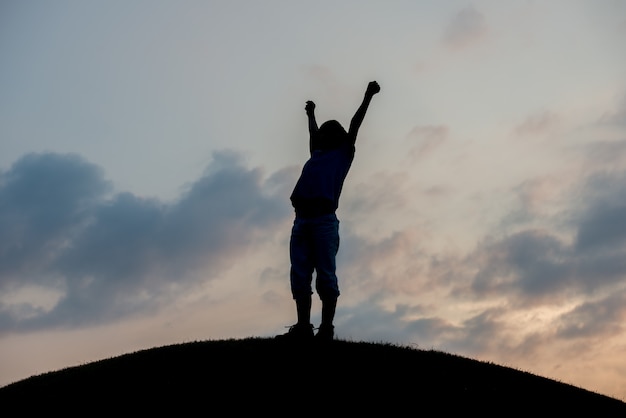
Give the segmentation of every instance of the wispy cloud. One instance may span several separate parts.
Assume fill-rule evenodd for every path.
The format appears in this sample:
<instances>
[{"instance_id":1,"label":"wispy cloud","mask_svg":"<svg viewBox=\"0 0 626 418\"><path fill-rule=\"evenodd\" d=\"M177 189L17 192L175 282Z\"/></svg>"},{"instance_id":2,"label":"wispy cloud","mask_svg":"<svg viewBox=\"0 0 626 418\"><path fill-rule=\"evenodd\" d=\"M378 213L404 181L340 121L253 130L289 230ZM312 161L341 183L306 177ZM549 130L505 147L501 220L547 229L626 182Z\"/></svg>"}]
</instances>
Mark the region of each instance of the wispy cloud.
<instances>
[{"instance_id":1,"label":"wispy cloud","mask_svg":"<svg viewBox=\"0 0 626 418\"><path fill-rule=\"evenodd\" d=\"M448 127L444 125L430 125L426 126L415 126L407 136L412 145L409 151L409 156L416 160L420 160L428 156L437 149L443 145L448 138Z\"/></svg>"},{"instance_id":2,"label":"wispy cloud","mask_svg":"<svg viewBox=\"0 0 626 418\"><path fill-rule=\"evenodd\" d=\"M471 5L456 13L446 27L442 39L443 43L448 47L454 49L463 49L471 46L483 40L488 32L488 26L484 14Z\"/></svg>"},{"instance_id":3,"label":"wispy cloud","mask_svg":"<svg viewBox=\"0 0 626 418\"><path fill-rule=\"evenodd\" d=\"M620 333L624 330L624 321L626 318L626 291L620 291L605 298L584 303L560 317L556 336L565 339L586 338L591 337L595 338L610 337Z\"/></svg>"},{"instance_id":4,"label":"wispy cloud","mask_svg":"<svg viewBox=\"0 0 626 418\"><path fill-rule=\"evenodd\" d=\"M532 115L525 119L522 123L515 127L514 132L516 135L523 136L539 135L548 133L557 126L559 119L558 115L556 113L548 111L544 111Z\"/></svg>"},{"instance_id":5,"label":"wispy cloud","mask_svg":"<svg viewBox=\"0 0 626 418\"><path fill-rule=\"evenodd\" d=\"M601 119L601 122L607 124L622 126L622 127L626 126L626 95L625 93L620 101L613 110L606 112Z\"/></svg>"},{"instance_id":6,"label":"wispy cloud","mask_svg":"<svg viewBox=\"0 0 626 418\"><path fill-rule=\"evenodd\" d=\"M613 141L596 141L587 145L584 151L586 156L592 165L598 167L610 168L613 167L621 167L626 161L626 140L617 140Z\"/></svg>"}]
</instances>

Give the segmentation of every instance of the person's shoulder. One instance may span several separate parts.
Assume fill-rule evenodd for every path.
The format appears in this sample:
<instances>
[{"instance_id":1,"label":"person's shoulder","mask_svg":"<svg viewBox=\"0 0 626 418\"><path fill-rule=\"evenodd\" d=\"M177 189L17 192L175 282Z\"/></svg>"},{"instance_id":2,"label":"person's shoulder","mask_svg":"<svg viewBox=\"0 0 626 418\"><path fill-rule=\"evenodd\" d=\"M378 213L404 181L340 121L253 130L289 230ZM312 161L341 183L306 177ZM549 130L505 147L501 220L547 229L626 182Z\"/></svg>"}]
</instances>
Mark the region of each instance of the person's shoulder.
<instances>
[{"instance_id":1,"label":"person's shoulder","mask_svg":"<svg viewBox=\"0 0 626 418\"><path fill-rule=\"evenodd\" d=\"M345 157L343 158L353 158L355 154L356 149L355 144L352 143L348 141L345 141L338 149L339 153Z\"/></svg>"}]
</instances>

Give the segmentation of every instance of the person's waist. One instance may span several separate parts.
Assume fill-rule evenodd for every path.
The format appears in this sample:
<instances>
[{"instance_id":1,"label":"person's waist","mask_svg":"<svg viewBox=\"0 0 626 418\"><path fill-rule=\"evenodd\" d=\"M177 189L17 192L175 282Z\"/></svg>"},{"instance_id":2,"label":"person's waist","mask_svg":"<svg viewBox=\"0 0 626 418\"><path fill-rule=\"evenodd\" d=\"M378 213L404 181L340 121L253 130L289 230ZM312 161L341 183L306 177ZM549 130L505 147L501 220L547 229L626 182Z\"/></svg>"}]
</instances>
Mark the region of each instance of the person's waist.
<instances>
[{"instance_id":1,"label":"person's waist","mask_svg":"<svg viewBox=\"0 0 626 418\"><path fill-rule=\"evenodd\" d=\"M336 208L334 204L331 200L323 198L310 198L306 199L297 199L293 201L293 204L295 211L297 217L308 218L312 218L331 214L335 213Z\"/></svg>"}]
</instances>

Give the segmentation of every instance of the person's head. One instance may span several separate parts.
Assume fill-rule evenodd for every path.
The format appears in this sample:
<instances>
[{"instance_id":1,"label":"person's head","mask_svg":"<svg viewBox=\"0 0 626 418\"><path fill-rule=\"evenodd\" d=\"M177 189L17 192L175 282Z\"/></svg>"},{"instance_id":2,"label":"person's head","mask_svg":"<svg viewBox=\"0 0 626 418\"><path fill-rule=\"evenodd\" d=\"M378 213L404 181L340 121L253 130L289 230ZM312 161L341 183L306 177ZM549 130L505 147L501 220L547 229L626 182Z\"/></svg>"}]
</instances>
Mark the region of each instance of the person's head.
<instances>
[{"instance_id":1,"label":"person's head","mask_svg":"<svg viewBox=\"0 0 626 418\"><path fill-rule=\"evenodd\" d=\"M347 138L347 133L340 123L335 120L330 120L325 122L319 127L314 140L314 149L323 151L338 148Z\"/></svg>"}]
</instances>

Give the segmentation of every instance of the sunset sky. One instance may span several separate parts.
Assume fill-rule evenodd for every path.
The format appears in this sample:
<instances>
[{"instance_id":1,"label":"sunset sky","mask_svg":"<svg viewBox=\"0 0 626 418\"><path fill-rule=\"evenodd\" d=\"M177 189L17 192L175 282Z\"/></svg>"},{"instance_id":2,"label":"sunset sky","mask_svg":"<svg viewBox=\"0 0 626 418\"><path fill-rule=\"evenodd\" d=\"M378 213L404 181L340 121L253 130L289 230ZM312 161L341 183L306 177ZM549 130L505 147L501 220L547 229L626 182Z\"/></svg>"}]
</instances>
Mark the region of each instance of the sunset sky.
<instances>
[{"instance_id":1,"label":"sunset sky","mask_svg":"<svg viewBox=\"0 0 626 418\"><path fill-rule=\"evenodd\" d=\"M309 152L305 101L316 101L318 122L335 118L347 127L370 80L381 84L359 133L355 160L343 189L339 210L341 244L337 261L341 293L335 322L337 338L358 341L383 341L443 351L520 369L626 400L626 53L626 0L453 0L189 1L139 0L77 1L0 1L0 386L36 374L152 347L188 341L277 335L295 322L295 306L290 294L288 244L293 212L288 198ZM313 322L318 327L320 302L314 296Z\"/></svg>"}]
</instances>

